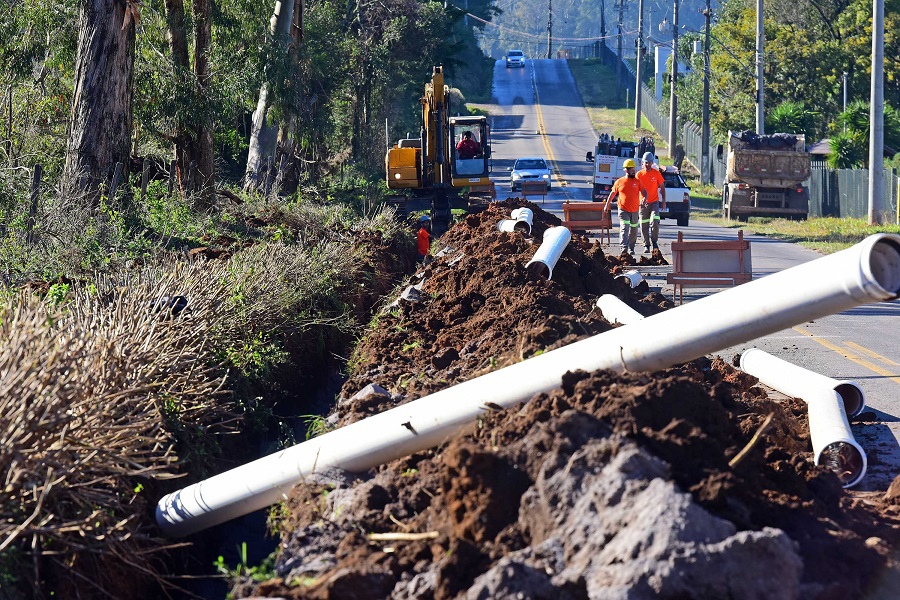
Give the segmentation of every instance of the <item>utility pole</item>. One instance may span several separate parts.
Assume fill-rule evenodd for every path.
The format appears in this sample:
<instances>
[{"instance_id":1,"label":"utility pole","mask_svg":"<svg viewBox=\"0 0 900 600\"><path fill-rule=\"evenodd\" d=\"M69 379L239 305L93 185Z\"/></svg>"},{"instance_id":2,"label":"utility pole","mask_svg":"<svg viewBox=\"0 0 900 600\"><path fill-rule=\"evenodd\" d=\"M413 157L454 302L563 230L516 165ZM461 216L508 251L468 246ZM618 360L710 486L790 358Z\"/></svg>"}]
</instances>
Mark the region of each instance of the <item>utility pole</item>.
<instances>
[{"instance_id":1,"label":"utility pole","mask_svg":"<svg viewBox=\"0 0 900 600\"><path fill-rule=\"evenodd\" d=\"M884 0L873 0L873 16L872 61L870 119L869 172L868 192L869 200L868 225L884 224L886 220L883 174L884 118Z\"/></svg>"},{"instance_id":2,"label":"utility pole","mask_svg":"<svg viewBox=\"0 0 900 600\"><path fill-rule=\"evenodd\" d=\"M617 25L618 29L617 42L617 67L616 71L618 96L621 96L622 69L624 61L622 43L623 45L623 10L624 0L618 0L618 18Z\"/></svg>"},{"instance_id":3,"label":"utility pole","mask_svg":"<svg viewBox=\"0 0 900 600\"><path fill-rule=\"evenodd\" d=\"M764 81L763 77L764 55L764 29L763 6L763 0L757 0L756 45L756 65L757 69L756 88L756 100L757 104L756 119L756 133L760 135L764 134Z\"/></svg>"},{"instance_id":4,"label":"utility pole","mask_svg":"<svg viewBox=\"0 0 900 600\"><path fill-rule=\"evenodd\" d=\"M668 143L668 156L671 158L675 156L675 147L677 143L677 102L676 91L678 64L678 52L677 48L678 38L678 0L674 0L673 7L673 34L672 71L670 83L670 105L669 120Z\"/></svg>"},{"instance_id":5,"label":"utility pole","mask_svg":"<svg viewBox=\"0 0 900 600\"><path fill-rule=\"evenodd\" d=\"M643 0L639 0L639 14L636 53L637 51L636 68L635 114L634 128L639 129L641 125L641 108L642 74L643 24L644 4Z\"/></svg>"},{"instance_id":6,"label":"utility pole","mask_svg":"<svg viewBox=\"0 0 900 600\"><path fill-rule=\"evenodd\" d=\"M552 46L552 0L548 0L548 48L547 57L548 59L552 58L551 54Z\"/></svg>"},{"instance_id":7,"label":"utility pole","mask_svg":"<svg viewBox=\"0 0 900 600\"><path fill-rule=\"evenodd\" d=\"M710 55L710 40L711 2L707 0L705 9L703 13L705 17L705 39L703 63L703 95L701 141L701 182L705 184L712 183L710 164L710 78L711 74Z\"/></svg>"},{"instance_id":8,"label":"utility pole","mask_svg":"<svg viewBox=\"0 0 900 600\"><path fill-rule=\"evenodd\" d=\"M848 73L843 71L842 75L843 97L843 111L845 114L847 110L848 92ZM843 128L844 133L846 134L847 126L845 121Z\"/></svg>"}]
</instances>

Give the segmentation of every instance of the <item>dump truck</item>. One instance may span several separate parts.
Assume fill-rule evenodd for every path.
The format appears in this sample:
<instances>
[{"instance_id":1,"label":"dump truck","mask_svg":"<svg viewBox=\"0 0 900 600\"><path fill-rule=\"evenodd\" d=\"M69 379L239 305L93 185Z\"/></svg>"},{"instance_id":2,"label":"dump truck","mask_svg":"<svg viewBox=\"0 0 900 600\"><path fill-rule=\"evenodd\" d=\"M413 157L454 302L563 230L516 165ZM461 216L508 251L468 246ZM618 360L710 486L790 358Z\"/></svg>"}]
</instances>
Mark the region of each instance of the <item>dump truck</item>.
<instances>
[{"instance_id":1,"label":"dump truck","mask_svg":"<svg viewBox=\"0 0 900 600\"><path fill-rule=\"evenodd\" d=\"M451 116L449 87L445 85L443 67L435 66L420 102L422 106L419 137L401 139L388 150L385 158L386 182L389 189L397 191L389 200L401 214L422 210L431 210L432 232L439 235L449 228L452 208L469 209L469 196L460 196L464 188L489 188L491 167L490 130L485 116ZM477 142L477 150L473 155L458 153L457 146L465 135Z\"/></svg>"},{"instance_id":2,"label":"dump truck","mask_svg":"<svg viewBox=\"0 0 900 600\"><path fill-rule=\"evenodd\" d=\"M805 145L805 136L800 134L777 133L769 135L759 135L751 131L737 133L729 131L726 175L723 187L722 207L725 218L746 221L749 216L779 217L798 220L806 219L809 211L809 188L804 183L810 176L811 161Z\"/></svg>"}]
</instances>

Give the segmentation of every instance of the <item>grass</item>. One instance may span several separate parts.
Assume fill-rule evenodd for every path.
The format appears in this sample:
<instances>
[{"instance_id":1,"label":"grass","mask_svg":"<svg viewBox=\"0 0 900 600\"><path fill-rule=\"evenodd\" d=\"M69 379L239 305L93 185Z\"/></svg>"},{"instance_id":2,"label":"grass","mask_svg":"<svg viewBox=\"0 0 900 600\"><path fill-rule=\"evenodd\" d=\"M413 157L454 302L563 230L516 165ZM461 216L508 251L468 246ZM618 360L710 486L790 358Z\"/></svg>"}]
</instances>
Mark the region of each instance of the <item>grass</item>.
<instances>
[{"instance_id":1,"label":"grass","mask_svg":"<svg viewBox=\"0 0 900 600\"><path fill-rule=\"evenodd\" d=\"M691 189L692 209L694 217L704 221L730 228L741 229L748 233L769 236L798 244L825 254L835 252L851 246L874 233L900 233L900 225L885 225L869 226L864 219L844 218L813 218L802 221L794 221L783 219L752 217L746 222L724 219L721 204L721 189L711 185L701 185L696 177L690 177L693 169L689 168L682 171ZM622 98L616 97L615 73L595 59L567 61L593 126L597 132L606 132L623 139L636 140L640 137L653 136L659 154L664 153L666 146L665 140L653 130L648 121L642 115L642 129L634 130L634 110L625 106ZM659 157L660 163L668 165L672 163L671 158Z\"/></svg>"}]
</instances>

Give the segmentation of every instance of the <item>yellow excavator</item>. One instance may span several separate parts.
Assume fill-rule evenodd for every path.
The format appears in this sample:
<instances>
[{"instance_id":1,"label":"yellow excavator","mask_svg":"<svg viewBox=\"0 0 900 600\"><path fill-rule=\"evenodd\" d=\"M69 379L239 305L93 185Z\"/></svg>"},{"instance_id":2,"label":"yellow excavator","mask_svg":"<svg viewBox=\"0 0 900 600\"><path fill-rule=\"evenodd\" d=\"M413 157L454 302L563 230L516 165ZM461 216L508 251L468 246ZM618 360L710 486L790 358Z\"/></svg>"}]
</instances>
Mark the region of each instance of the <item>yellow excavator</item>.
<instances>
[{"instance_id":1,"label":"yellow excavator","mask_svg":"<svg viewBox=\"0 0 900 600\"><path fill-rule=\"evenodd\" d=\"M469 200L460 196L462 189L490 189L490 130L485 116L451 116L449 89L444 83L444 75L442 66L434 66L430 83L425 83L425 92L420 101L422 105L420 137L401 139L388 150L385 161L388 188L400 192L392 197L392 202L404 215L414 211L431 210L432 232L438 236L449 228L452 208L470 209Z\"/></svg>"}]
</instances>

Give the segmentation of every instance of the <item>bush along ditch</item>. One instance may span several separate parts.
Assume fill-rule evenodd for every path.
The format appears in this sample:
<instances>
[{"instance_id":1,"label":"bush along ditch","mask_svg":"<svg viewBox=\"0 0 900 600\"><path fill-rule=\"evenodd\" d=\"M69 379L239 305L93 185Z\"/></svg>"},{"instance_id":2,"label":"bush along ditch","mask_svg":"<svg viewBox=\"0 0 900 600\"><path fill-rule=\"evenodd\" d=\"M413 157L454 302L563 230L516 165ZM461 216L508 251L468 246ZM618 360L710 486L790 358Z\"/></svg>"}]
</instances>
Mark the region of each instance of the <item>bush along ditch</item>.
<instances>
[{"instance_id":1,"label":"bush along ditch","mask_svg":"<svg viewBox=\"0 0 900 600\"><path fill-rule=\"evenodd\" d=\"M156 598L183 589L182 570L194 550L161 538L152 518L156 500L165 493L307 435L301 415L315 414L307 392L340 367L374 306L410 272L416 256L412 231L388 210L361 219L348 209L309 202L246 205L210 218L218 227L194 234L188 247L174 253L145 231L150 249L132 257L112 240L102 272L86 269L55 281L12 273L0 299L0 468L6 475L0 509L0 579L5 597ZM53 253L55 245L38 243L29 250L38 265L40 252Z\"/></svg>"},{"instance_id":2,"label":"bush along ditch","mask_svg":"<svg viewBox=\"0 0 900 600\"><path fill-rule=\"evenodd\" d=\"M844 491L836 474L812 464L805 410L800 400L774 401L748 376L716 356L653 373L569 372L557 388L510 409L486 409L470 428L437 446L356 474L333 469L308 478L293 488L277 524L282 536L269 579L235 576L232 597L327 598L625 598L892 598L899 588L891 551L897 544L898 521L891 497L862 503ZM614 327L593 308L598 295L611 292L644 316L673 307L671 300L616 278L635 258L606 256L599 245L577 237L563 250L550 281L526 268L545 229L560 222L536 206L510 199L464 219L440 239L434 259L412 279L417 290L382 308L352 357L352 370L329 422L337 428ZM497 222L521 205L534 210L533 240L523 233L497 231Z\"/></svg>"}]
</instances>

